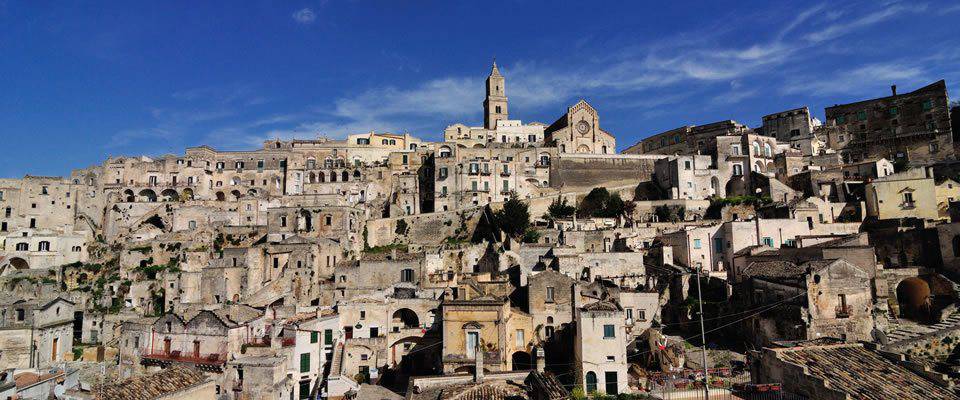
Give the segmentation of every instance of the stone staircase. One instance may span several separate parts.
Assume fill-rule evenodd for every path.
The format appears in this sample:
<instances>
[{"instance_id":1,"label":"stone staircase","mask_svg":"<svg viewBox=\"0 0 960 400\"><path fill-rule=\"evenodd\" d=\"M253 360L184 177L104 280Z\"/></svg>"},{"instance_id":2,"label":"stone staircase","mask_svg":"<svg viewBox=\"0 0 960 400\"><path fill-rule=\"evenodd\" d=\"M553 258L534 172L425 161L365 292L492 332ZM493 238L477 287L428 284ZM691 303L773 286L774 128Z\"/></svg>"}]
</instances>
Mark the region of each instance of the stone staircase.
<instances>
[{"instance_id":1,"label":"stone staircase","mask_svg":"<svg viewBox=\"0 0 960 400\"><path fill-rule=\"evenodd\" d=\"M900 327L886 334L887 340L887 346L894 345L916 339L926 335L946 330L960 330L960 313L953 313L942 321L936 324L927 326L923 325L912 325L908 327Z\"/></svg>"}]
</instances>

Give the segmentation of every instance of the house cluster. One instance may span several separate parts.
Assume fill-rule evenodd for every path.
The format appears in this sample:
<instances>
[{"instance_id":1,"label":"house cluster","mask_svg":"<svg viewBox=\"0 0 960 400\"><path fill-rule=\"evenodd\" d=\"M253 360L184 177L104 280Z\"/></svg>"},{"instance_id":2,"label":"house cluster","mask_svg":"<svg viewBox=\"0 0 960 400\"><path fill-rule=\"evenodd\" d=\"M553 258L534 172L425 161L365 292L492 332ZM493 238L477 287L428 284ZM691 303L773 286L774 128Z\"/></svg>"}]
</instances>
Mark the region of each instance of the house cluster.
<instances>
[{"instance_id":1,"label":"house cluster","mask_svg":"<svg viewBox=\"0 0 960 400\"><path fill-rule=\"evenodd\" d=\"M509 119L506 79L495 63L486 80L483 125L451 124L436 143L405 134L369 132L340 139L268 140L257 150L233 152L203 146L160 157L115 157L64 176L0 180L0 397L91 399L568 399L611 395L664 398L703 393L738 396L773 390L805 398L957 398L960 347L960 163L956 162L950 106L943 80L912 92L829 107L822 122L805 107L770 114L755 128L732 120L685 126L650 136L618 153L615 136L601 128L598 111L581 99L550 124Z\"/></svg>"}]
</instances>

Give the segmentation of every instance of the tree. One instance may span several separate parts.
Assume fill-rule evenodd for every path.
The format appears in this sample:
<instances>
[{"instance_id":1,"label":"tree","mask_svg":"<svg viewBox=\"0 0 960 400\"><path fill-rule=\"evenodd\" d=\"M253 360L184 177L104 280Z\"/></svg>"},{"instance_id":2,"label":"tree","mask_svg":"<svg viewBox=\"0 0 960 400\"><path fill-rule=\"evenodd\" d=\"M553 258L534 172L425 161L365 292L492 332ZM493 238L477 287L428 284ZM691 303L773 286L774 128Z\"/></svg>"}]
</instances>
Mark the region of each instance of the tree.
<instances>
[{"instance_id":1,"label":"tree","mask_svg":"<svg viewBox=\"0 0 960 400\"><path fill-rule=\"evenodd\" d=\"M519 200L515 194L511 194L510 199L504 203L503 208L495 213L494 218L497 225L501 231L515 239L524 237L530 225L530 216L527 204Z\"/></svg>"},{"instance_id":2,"label":"tree","mask_svg":"<svg viewBox=\"0 0 960 400\"><path fill-rule=\"evenodd\" d=\"M566 198L558 198L551 203L548 209L548 212L551 217L555 219L569 218L576 212L576 208L568 204Z\"/></svg>"},{"instance_id":3,"label":"tree","mask_svg":"<svg viewBox=\"0 0 960 400\"><path fill-rule=\"evenodd\" d=\"M580 217L585 217L596 216L595 214L604 208L609 199L610 195L607 189L603 187L599 187L591 190L588 194L580 203L578 207L577 214Z\"/></svg>"}]
</instances>

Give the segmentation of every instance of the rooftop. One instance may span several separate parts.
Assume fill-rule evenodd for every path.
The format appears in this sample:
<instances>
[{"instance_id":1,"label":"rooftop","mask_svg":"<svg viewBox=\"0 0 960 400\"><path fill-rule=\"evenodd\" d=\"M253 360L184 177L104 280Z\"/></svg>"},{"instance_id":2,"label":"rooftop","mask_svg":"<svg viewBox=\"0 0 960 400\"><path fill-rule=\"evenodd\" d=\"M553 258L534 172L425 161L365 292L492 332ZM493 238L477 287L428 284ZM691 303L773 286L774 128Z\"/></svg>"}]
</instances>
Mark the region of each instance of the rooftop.
<instances>
[{"instance_id":1,"label":"rooftop","mask_svg":"<svg viewBox=\"0 0 960 400\"><path fill-rule=\"evenodd\" d=\"M867 349L861 344L833 345L770 349L779 360L802 367L806 375L827 381L830 388L848 394L850 398L870 400L897 399L905 400L916 399L954 399L958 397L944 388L883 357L879 353Z\"/></svg>"}]
</instances>

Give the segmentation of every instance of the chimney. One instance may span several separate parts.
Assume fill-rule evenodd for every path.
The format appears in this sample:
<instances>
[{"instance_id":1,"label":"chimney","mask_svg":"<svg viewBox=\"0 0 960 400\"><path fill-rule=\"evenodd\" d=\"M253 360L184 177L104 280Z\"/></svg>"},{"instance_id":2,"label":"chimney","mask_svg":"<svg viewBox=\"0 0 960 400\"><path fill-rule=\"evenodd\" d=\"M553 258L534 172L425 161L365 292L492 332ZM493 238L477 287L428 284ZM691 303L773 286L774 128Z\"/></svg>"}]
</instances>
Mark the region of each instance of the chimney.
<instances>
[{"instance_id":1,"label":"chimney","mask_svg":"<svg viewBox=\"0 0 960 400\"><path fill-rule=\"evenodd\" d=\"M543 347L539 346L535 349L536 363L536 371L543 373L545 369L545 356L544 352Z\"/></svg>"},{"instance_id":2,"label":"chimney","mask_svg":"<svg viewBox=\"0 0 960 400\"><path fill-rule=\"evenodd\" d=\"M477 384L484 380L484 373L483 369L484 363L484 356L483 349L478 340L475 349L475 372L474 380Z\"/></svg>"},{"instance_id":3,"label":"chimney","mask_svg":"<svg viewBox=\"0 0 960 400\"><path fill-rule=\"evenodd\" d=\"M893 85L891 85L892 96L897 96L897 88L895 84Z\"/></svg>"}]
</instances>

